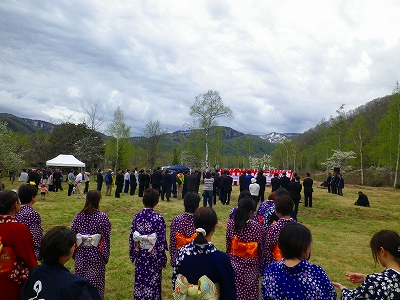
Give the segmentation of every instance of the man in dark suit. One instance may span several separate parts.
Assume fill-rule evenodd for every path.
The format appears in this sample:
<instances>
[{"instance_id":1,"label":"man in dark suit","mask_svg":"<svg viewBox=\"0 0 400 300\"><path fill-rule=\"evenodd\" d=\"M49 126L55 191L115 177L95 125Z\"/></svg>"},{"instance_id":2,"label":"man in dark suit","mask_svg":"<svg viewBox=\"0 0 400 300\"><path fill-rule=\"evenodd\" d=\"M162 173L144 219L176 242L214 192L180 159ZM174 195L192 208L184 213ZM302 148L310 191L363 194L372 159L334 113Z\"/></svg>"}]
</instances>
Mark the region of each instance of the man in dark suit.
<instances>
[{"instance_id":1,"label":"man in dark suit","mask_svg":"<svg viewBox=\"0 0 400 300\"><path fill-rule=\"evenodd\" d=\"M225 172L226 173L226 177L224 179L224 193L225 193L224 197L225 203L223 204L229 205L230 201L230 198L232 190L233 179L230 175L230 173L227 169Z\"/></svg>"},{"instance_id":2,"label":"man in dark suit","mask_svg":"<svg viewBox=\"0 0 400 300\"><path fill-rule=\"evenodd\" d=\"M219 178L219 187L218 185L219 198L222 204L224 205L226 201L225 197L225 193L224 189L225 185L225 180L227 176L225 170L222 170L221 172L221 176Z\"/></svg>"},{"instance_id":3,"label":"man in dark suit","mask_svg":"<svg viewBox=\"0 0 400 300\"><path fill-rule=\"evenodd\" d=\"M289 192L290 186L290 178L286 176L286 172L284 172L283 171L282 176L280 179L281 183L281 187L282 187L288 190Z\"/></svg>"},{"instance_id":4,"label":"man in dark suit","mask_svg":"<svg viewBox=\"0 0 400 300\"><path fill-rule=\"evenodd\" d=\"M271 178L271 185L272 189L271 192L274 192L281 187L281 182L278 176L278 173L275 173L273 178Z\"/></svg>"},{"instance_id":5,"label":"man in dark suit","mask_svg":"<svg viewBox=\"0 0 400 300\"><path fill-rule=\"evenodd\" d=\"M168 201L170 201L172 184L173 184L173 178L169 169L168 168L165 172L165 173L162 178L162 189L161 200L164 201L164 196L166 195L167 202Z\"/></svg>"},{"instance_id":6,"label":"man in dark suit","mask_svg":"<svg viewBox=\"0 0 400 300\"><path fill-rule=\"evenodd\" d=\"M301 199L301 194L302 186L300 183L300 178L298 175L293 183L289 181L290 188L289 186L289 196L293 201L295 206L294 207L294 211L296 218L297 216L299 203Z\"/></svg>"},{"instance_id":7,"label":"man in dark suit","mask_svg":"<svg viewBox=\"0 0 400 300\"><path fill-rule=\"evenodd\" d=\"M331 185L332 177L330 172L329 172L327 177L326 184L328 189L328 193L331 193Z\"/></svg>"},{"instance_id":8,"label":"man in dark suit","mask_svg":"<svg viewBox=\"0 0 400 300\"><path fill-rule=\"evenodd\" d=\"M312 197L313 189L312 184L313 186L313 181L310 177L310 173L307 172L306 175L307 176L304 180L303 182L305 202L305 207L312 207Z\"/></svg>"},{"instance_id":9,"label":"man in dark suit","mask_svg":"<svg viewBox=\"0 0 400 300\"><path fill-rule=\"evenodd\" d=\"M160 169L160 167L157 167L157 168L153 173L151 177L152 188L158 191L160 195L161 192L161 188L162 176Z\"/></svg>"},{"instance_id":10,"label":"man in dark suit","mask_svg":"<svg viewBox=\"0 0 400 300\"><path fill-rule=\"evenodd\" d=\"M97 178L97 190L100 191L102 190L102 185L104 181L102 169L98 169Z\"/></svg>"},{"instance_id":11,"label":"man in dark suit","mask_svg":"<svg viewBox=\"0 0 400 300\"><path fill-rule=\"evenodd\" d=\"M185 178L185 182L187 185L187 191L190 192L197 192L198 190L198 177L192 172L191 174L186 177Z\"/></svg>"},{"instance_id":12,"label":"man in dark suit","mask_svg":"<svg viewBox=\"0 0 400 300\"><path fill-rule=\"evenodd\" d=\"M240 192L244 191L246 188L246 181L245 183L246 177L246 173L244 170L243 172L239 177L239 186Z\"/></svg>"},{"instance_id":13,"label":"man in dark suit","mask_svg":"<svg viewBox=\"0 0 400 300\"><path fill-rule=\"evenodd\" d=\"M364 194L360 191L359 190L358 195L359 195L357 201L353 204L355 205L369 207L370 205L367 195Z\"/></svg>"},{"instance_id":14,"label":"man in dark suit","mask_svg":"<svg viewBox=\"0 0 400 300\"><path fill-rule=\"evenodd\" d=\"M115 198L120 198L120 194L122 191L122 190L124 183L124 176L122 172L122 169L118 169L118 171L116 175L115 184L116 185Z\"/></svg>"},{"instance_id":15,"label":"man in dark suit","mask_svg":"<svg viewBox=\"0 0 400 300\"><path fill-rule=\"evenodd\" d=\"M257 183L258 183L260 187L259 194L259 201L262 202L264 201L264 197L266 184L266 177L264 175L262 170L259 170L256 177Z\"/></svg>"},{"instance_id":16,"label":"man in dark suit","mask_svg":"<svg viewBox=\"0 0 400 300\"><path fill-rule=\"evenodd\" d=\"M145 188L146 174L145 176L144 171L142 168L139 172L138 179L139 188L138 193L139 197L143 197L144 192Z\"/></svg>"}]
</instances>

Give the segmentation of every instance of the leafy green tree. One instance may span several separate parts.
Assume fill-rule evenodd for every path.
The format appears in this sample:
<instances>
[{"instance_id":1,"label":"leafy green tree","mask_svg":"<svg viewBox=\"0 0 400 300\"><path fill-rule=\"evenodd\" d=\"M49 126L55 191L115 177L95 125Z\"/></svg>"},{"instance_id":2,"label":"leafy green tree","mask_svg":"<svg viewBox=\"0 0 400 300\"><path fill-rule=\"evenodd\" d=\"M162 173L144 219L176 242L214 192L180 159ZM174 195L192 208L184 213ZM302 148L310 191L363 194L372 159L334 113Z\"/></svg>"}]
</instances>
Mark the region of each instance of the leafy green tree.
<instances>
[{"instance_id":1,"label":"leafy green tree","mask_svg":"<svg viewBox=\"0 0 400 300\"><path fill-rule=\"evenodd\" d=\"M124 121L124 114L121 108L118 106L114 113L114 117L113 122L109 124L107 131L112 137L108 139L107 143L112 145L114 149L112 151L112 147L106 147L106 153L108 157L112 162L113 167L115 172L120 163L120 157L122 148L124 148L127 143L130 136L130 126L127 126Z\"/></svg>"},{"instance_id":2,"label":"leafy green tree","mask_svg":"<svg viewBox=\"0 0 400 300\"><path fill-rule=\"evenodd\" d=\"M0 147L1 151L0 160L0 169L9 170L18 170L22 168L25 164L25 162L22 158L21 154L18 150L18 145L15 140L15 135L9 131L7 127L7 123L3 122L0 122Z\"/></svg>"},{"instance_id":3,"label":"leafy green tree","mask_svg":"<svg viewBox=\"0 0 400 300\"><path fill-rule=\"evenodd\" d=\"M151 169L154 169L155 164L160 154L160 143L167 133L167 131L161 128L161 123L157 120L158 121L151 121L146 124L144 130L143 128L142 137L143 137L142 142L144 147L147 159Z\"/></svg>"},{"instance_id":4,"label":"leafy green tree","mask_svg":"<svg viewBox=\"0 0 400 300\"><path fill-rule=\"evenodd\" d=\"M195 102L190 108L189 112L190 116L194 117L195 121L191 127L193 129L200 129L202 133L203 138L205 142L205 165L207 171L209 168L209 146L210 136L212 133L211 129L218 124L218 118L229 118L233 117L233 112L229 107L224 105L222 100L218 92L210 90L207 93L199 95L195 97Z\"/></svg>"},{"instance_id":5,"label":"leafy green tree","mask_svg":"<svg viewBox=\"0 0 400 300\"><path fill-rule=\"evenodd\" d=\"M393 186L397 185L400 157L400 86L398 80L392 94L392 99L389 103L387 113L383 116L381 121L378 127L379 131L378 138L380 150L381 154L385 152L385 155L381 155L381 159L382 164L388 163L390 165L394 168L394 177Z\"/></svg>"}]
</instances>

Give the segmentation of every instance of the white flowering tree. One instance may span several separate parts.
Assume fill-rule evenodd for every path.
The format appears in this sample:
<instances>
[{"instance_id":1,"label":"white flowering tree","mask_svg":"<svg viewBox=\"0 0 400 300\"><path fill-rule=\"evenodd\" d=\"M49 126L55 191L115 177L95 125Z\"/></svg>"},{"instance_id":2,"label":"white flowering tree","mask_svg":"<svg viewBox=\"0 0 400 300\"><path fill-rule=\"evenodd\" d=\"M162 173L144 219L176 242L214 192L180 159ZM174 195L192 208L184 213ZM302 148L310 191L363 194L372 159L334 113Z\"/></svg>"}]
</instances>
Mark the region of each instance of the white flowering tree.
<instances>
[{"instance_id":1,"label":"white flowering tree","mask_svg":"<svg viewBox=\"0 0 400 300\"><path fill-rule=\"evenodd\" d=\"M257 169L262 170L268 167L270 167L272 159L271 155L267 154L262 155L264 156L258 158L249 156L249 159L250 169Z\"/></svg>"},{"instance_id":2,"label":"white flowering tree","mask_svg":"<svg viewBox=\"0 0 400 300\"><path fill-rule=\"evenodd\" d=\"M356 158L355 152L351 151L343 151L336 149L337 150L332 149L333 153L334 152L332 156L330 157L324 162L322 164L326 165L327 169L330 170L336 167L340 168L342 173L348 172L352 170L352 166L348 164L350 160Z\"/></svg>"}]
</instances>

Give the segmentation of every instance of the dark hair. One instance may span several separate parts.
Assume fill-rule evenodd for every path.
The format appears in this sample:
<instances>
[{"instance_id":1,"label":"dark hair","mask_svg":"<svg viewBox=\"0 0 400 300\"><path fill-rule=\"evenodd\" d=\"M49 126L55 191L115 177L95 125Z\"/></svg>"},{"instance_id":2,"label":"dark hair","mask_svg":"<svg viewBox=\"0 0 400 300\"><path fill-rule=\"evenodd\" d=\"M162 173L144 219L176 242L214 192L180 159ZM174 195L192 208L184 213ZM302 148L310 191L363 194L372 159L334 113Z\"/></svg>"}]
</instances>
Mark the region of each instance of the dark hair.
<instances>
[{"instance_id":1,"label":"dark hair","mask_svg":"<svg viewBox=\"0 0 400 300\"><path fill-rule=\"evenodd\" d=\"M239 203L241 199L247 198L251 198L252 197L250 191L248 190L242 190L244 191L240 192L238 199L238 203Z\"/></svg>"},{"instance_id":2,"label":"dark hair","mask_svg":"<svg viewBox=\"0 0 400 300\"><path fill-rule=\"evenodd\" d=\"M263 176L263 171L261 170L259 171L258 171L257 175L259 176Z\"/></svg>"},{"instance_id":3,"label":"dark hair","mask_svg":"<svg viewBox=\"0 0 400 300\"><path fill-rule=\"evenodd\" d=\"M300 176L295 176L295 179L298 181L300 181Z\"/></svg>"},{"instance_id":4,"label":"dark hair","mask_svg":"<svg viewBox=\"0 0 400 300\"><path fill-rule=\"evenodd\" d=\"M196 209L193 220L194 222L194 226L196 229L201 228L205 230L207 235L210 233L218 222L217 214L216 213L212 208L208 207L201 207L197 209ZM207 242L203 234L198 232L196 237L194 241L197 244L206 244Z\"/></svg>"},{"instance_id":5,"label":"dark hair","mask_svg":"<svg viewBox=\"0 0 400 300\"><path fill-rule=\"evenodd\" d=\"M226 170L225 173L226 175L230 175L230 174L229 170Z\"/></svg>"},{"instance_id":6,"label":"dark hair","mask_svg":"<svg viewBox=\"0 0 400 300\"><path fill-rule=\"evenodd\" d=\"M246 226L247 222L249 219L249 215L250 211L251 211L255 212L256 206L256 205L255 201L251 198L246 198L240 199L238 207L233 217L236 231L237 230L241 230Z\"/></svg>"},{"instance_id":7,"label":"dark hair","mask_svg":"<svg viewBox=\"0 0 400 300\"><path fill-rule=\"evenodd\" d=\"M86 197L86 201L84 206L82 210L80 211L86 214L90 214L91 213L95 210L99 208L99 203L101 199L101 193L97 190L91 190L87 193Z\"/></svg>"},{"instance_id":8,"label":"dark hair","mask_svg":"<svg viewBox=\"0 0 400 300\"><path fill-rule=\"evenodd\" d=\"M275 200L277 196L276 197L276 192L275 191L270 194L269 195L267 199L270 200Z\"/></svg>"},{"instance_id":9,"label":"dark hair","mask_svg":"<svg viewBox=\"0 0 400 300\"><path fill-rule=\"evenodd\" d=\"M211 174L208 170L206 173L206 177L207 179L211 178Z\"/></svg>"},{"instance_id":10,"label":"dark hair","mask_svg":"<svg viewBox=\"0 0 400 300\"><path fill-rule=\"evenodd\" d=\"M184 202L185 212L192 213L194 213L197 208L199 207L200 197L198 193L194 192L189 192L185 194L184 198Z\"/></svg>"},{"instance_id":11,"label":"dark hair","mask_svg":"<svg viewBox=\"0 0 400 300\"><path fill-rule=\"evenodd\" d=\"M40 261L49 265L57 265L59 262L59 258L63 256L69 255L71 249L74 245L76 241L76 236L71 230L66 227L62 226L56 226L49 230L43 237L41 241L40 247L39 258Z\"/></svg>"},{"instance_id":12,"label":"dark hair","mask_svg":"<svg viewBox=\"0 0 400 300\"><path fill-rule=\"evenodd\" d=\"M282 188L280 188L275 191L276 193L276 197L283 195L289 195L289 193L286 189L281 187Z\"/></svg>"},{"instance_id":13,"label":"dark hair","mask_svg":"<svg viewBox=\"0 0 400 300\"><path fill-rule=\"evenodd\" d=\"M378 253L381 247L391 254L396 261L400 264L400 237L398 233L394 231L388 230L383 230L374 234L370 242L370 246L372 251L372 255L376 263L378 261L377 257L377 253Z\"/></svg>"},{"instance_id":14,"label":"dark hair","mask_svg":"<svg viewBox=\"0 0 400 300\"><path fill-rule=\"evenodd\" d=\"M153 208L158 204L159 198L159 192L156 190L152 188L148 188L144 193L142 201L145 207L152 208Z\"/></svg>"},{"instance_id":15,"label":"dark hair","mask_svg":"<svg viewBox=\"0 0 400 300\"><path fill-rule=\"evenodd\" d=\"M27 204L31 202L32 200L32 198L36 197L38 189L34 186L29 184L23 184L25 185L21 185L18 190L18 196L21 202L21 204Z\"/></svg>"},{"instance_id":16,"label":"dark hair","mask_svg":"<svg viewBox=\"0 0 400 300\"><path fill-rule=\"evenodd\" d=\"M9 190L4 190L0 192L0 215L3 215L8 214L15 203L18 202L18 196L16 192Z\"/></svg>"},{"instance_id":17,"label":"dark hair","mask_svg":"<svg viewBox=\"0 0 400 300\"><path fill-rule=\"evenodd\" d=\"M282 195L278 197L277 196L274 202L275 204L275 211L283 216L290 216L293 210L294 204L293 200L288 196L286 195Z\"/></svg>"},{"instance_id":18,"label":"dark hair","mask_svg":"<svg viewBox=\"0 0 400 300\"><path fill-rule=\"evenodd\" d=\"M310 177L310 173L308 171L306 174L307 177Z\"/></svg>"},{"instance_id":19,"label":"dark hair","mask_svg":"<svg viewBox=\"0 0 400 300\"><path fill-rule=\"evenodd\" d=\"M295 222L288 222L282 229L279 236L278 241L278 246L282 253L284 258L289 259L296 259L294 258L302 259L303 254L311 243L312 241L312 236L310 230L302 224Z\"/></svg>"}]
</instances>

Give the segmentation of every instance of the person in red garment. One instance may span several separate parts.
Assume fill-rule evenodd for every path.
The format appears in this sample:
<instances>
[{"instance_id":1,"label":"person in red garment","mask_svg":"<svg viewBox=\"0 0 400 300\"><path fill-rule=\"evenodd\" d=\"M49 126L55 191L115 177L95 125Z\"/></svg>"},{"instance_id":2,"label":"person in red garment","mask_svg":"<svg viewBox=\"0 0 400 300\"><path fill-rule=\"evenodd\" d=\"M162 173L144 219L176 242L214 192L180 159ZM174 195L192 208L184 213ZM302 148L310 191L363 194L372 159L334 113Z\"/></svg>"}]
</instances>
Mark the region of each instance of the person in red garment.
<instances>
[{"instance_id":1,"label":"person in red garment","mask_svg":"<svg viewBox=\"0 0 400 300\"><path fill-rule=\"evenodd\" d=\"M5 190L0 193L0 282L1 299L16 300L21 299L20 294L23 284L27 279L30 270L37 266L37 262L35 254L32 235L28 227L24 224L17 222L14 215L19 212L21 204L16 192Z\"/></svg>"}]
</instances>

